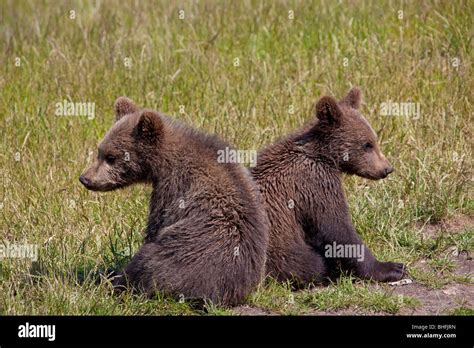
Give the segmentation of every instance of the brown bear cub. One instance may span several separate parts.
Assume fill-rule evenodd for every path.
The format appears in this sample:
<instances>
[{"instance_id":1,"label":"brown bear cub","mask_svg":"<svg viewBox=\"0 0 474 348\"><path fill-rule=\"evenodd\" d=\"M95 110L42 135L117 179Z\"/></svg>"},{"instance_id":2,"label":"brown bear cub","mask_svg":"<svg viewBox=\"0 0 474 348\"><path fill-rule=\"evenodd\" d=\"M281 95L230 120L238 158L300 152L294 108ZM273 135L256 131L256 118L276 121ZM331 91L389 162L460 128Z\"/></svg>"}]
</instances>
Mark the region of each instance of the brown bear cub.
<instances>
[{"instance_id":1,"label":"brown bear cub","mask_svg":"<svg viewBox=\"0 0 474 348\"><path fill-rule=\"evenodd\" d=\"M109 191L136 183L151 183L153 188L150 201L148 222L144 244L125 269L122 275L114 279L115 289L128 285L152 295L156 289L179 298L205 300L222 305L233 305L243 302L245 298L259 283L265 274L264 267L268 242L269 225L258 190L251 176L243 166L233 163L218 163L218 153L229 145L213 136L206 135L154 111L142 110L136 107L131 100L121 96L115 103L116 121L99 145L97 161L81 175L80 181L87 189L97 191Z\"/></svg>"},{"instance_id":2,"label":"brown bear cub","mask_svg":"<svg viewBox=\"0 0 474 348\"><path fill-rule=\"evenodd\" d=\"M359 89L352 89L345 98L338 102L334 98L326 96L320 99L316 105L315 118L312 122L293 134L259 152L257 166L252 169L253 176L257 182L264 200L271 227L267 263L267 274L280 281L292 281L295 286L305 286L314 282L326 282L328 275L334 275L335 268L341 268L361 278L382 281L399 281L404 275L404 264L378 261L364 244L352 225L349 209L343 190L342 173L353 174L375 180L384 178L394 170L378 148L376 135L367 121L358 111L361 101L361 95Z\"/></svg>"}]
</instances>

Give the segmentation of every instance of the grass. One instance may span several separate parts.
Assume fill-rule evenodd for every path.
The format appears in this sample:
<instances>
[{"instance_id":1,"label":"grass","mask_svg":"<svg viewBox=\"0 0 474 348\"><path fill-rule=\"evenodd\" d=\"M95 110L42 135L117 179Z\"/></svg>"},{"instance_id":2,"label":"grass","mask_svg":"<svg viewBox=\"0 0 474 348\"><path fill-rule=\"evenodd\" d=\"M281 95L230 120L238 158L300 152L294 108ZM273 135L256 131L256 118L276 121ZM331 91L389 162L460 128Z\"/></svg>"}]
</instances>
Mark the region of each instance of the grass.
<instances>
[{"instance_id":1,"label":"grass","mask_svg":"<svg viewBox=\"0 0 474 348\"><path fill-rule=\"evenodd\" d=\"M289 286L275 283L274 281L269 281L264 288L253 294L250 303L255 306L274 313L289 315L314 314L322 311L324 313L331 313L346 309L350 309L352 313L369 313L373 314L386 313L397 313L402 307L413 308L419 304L418 300L400 295L392 295L388 292L381 290L374 290L368 283L356 282L350 277L344 277L337 282L327 287L321 287L304 291L292 292Z\"/></svg>"},{"instance_id":2,"label":"grass","mask_svg":"<svg viewBox=\"0 0 474 348\"><path fill-rule=\"evenodd\" d=\"M444 257L450 245L472 252L472 230L455 235L444 233L441 240L425 239L418 226L473 213L472 180L472 25L473 1L424 1L420 2L388 1L236 1L169 1L149 2L113 1L44 2L0 0L0 121L2 132L0 143L0 218L3 243L27 243L39 245L38 262L4 258L0 264L0 314L205 314L182 303L159 295L153 300L127 294L119 300L110 294L110 285L98 276L111 267L123 266L140 245L147 214L149 188L138 186L101 195L84 190L77 179L92 157L99 141L113 121L112 103L120 95L128 96L143 106L158 109L210 133L215 133L242 149L258 149L293 130L311 117L310 109L319 96L329 94L340 97L353 85L362 86L365 102L362 109L380 136L382 148L397 172L385 181L373 182L354 177L346 178L346 188L355 226L379 259L404 261L423 284L436 288L458 280L452 275L453 263ZM397 313L401 308L415 306L417 301L394 294L371 290L368 283L353 283L345 278L326 289L300 291L292 294L285 285L268 282L249 298L250 305L284 314L304 314L313 310L334 311L350 308L370 312ZM64 100L95 103L95 117L55 116L55 105ZM380 116L379 105L387 101L420 103L421 117ZM233 311L208 305L208 315L229 314ZM420 270L415 263L427 259L430 267ZM454 314L472 313L472 308L452 309ZM294 19L289 19L289 11L294 11ZM184 20L178 17L184 9Z\"/></svg>"},{"instance_id":3,"label":"grass","mask_svg":"<svg viewBox=\"0 0 474 348\"><path fill-rule=\"evenodd\" d=\"M460 307L455 309L450 313L453 315L460 315L473 316L474 314L474 310L471 308Z\"/></svg>"}]
</instances>

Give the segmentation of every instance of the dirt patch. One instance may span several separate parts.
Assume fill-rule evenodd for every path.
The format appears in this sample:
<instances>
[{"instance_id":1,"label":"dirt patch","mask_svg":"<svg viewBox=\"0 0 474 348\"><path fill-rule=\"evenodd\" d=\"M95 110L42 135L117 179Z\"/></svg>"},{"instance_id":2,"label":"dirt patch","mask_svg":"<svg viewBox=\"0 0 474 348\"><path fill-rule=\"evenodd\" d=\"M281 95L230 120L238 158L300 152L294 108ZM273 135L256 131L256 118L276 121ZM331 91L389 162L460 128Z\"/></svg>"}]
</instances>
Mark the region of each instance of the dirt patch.
<instances>
[{"instance_id":1,"label":"dirt patch","mask_svg":"<svg viewBox=\"0 0 474 348\"><path fill-rule=\"evenodd\" d=\"M360 316L381 315L386 315L386 313L381 312L369 311L360 309L346 308L347 309L343 309L335 311L319 311L311 309L306 312L305 315L326 316Z\"/></svg>"},{"instance_id":2,"label":"dirt patch","mask_svg":"<svg viewBox=\"0 0 474 348\"><path fill-rule=\"evenodd\" d=\"M403 315L434 315L449 314L453 309L462 307L474 309L474 285L472 284L474 263L472 256L468 251L459 252L455 246L448 248L445 252L454 265L454 269L451 272L452 275L465 277L468 282L451 282L440 289L433 289L420 283L415 280L411 284L393 287L392 293L402 295L409 296L418 299L422 305L414 309L403 308L398 314ZM444 220L437 224L430 224L422 227L421 231L426 238L433 239L438 238L441 234L446 233L452 234L464 232L474 228L474 216L459 216L453 219ZM425 271L434 271L430 268L428 260L423 259L418 261L412 266Z\"/></svg>"},{"instance_id":3,"label":"dirt patch","mask_svg":"<svg viewBox=\"0 0 474 348\"><path fill-rule=\"evenodd\" d=\"M456 259L456 268L454 272L457 275L468 275L472 280L474 267L474 262L471 255L468 254L463 252Z\"/></svg>"},{"instance_id":4,"label":"dirt patch","mask_svg":"<svg viewBox=\"0 0 474 348\"><path fill-rule=\"evenodd\" d=\"M448 233L453 234L463 232L474 228L474 215L460 215L453 218L445 219L437 223L433 224L419 224L416 226L422 234L426 239L431 239L439 237L442 233Z\"/></svg>"},{"instance_id":5,"label":"dirt patch","mask_svg":"<svg viewBox=\"0 0 474 348\"><path fill-rule=\"evenodd\" d=\"M474 290L472 284L450 284L441 289L435 290L414 282L414 283L395 289L394 293L416 298L420 301L422 305L416 308L412 309L403 308L398 314L403 315L436 315L449 314L453 309L461 307L474 308Z\"/></svg>"},{"instance_id":6,"label":"dirt patch","mask_svg":"<svg viewBox=\"0 0 474 348\"><path fill-rule=\"evenodd\" d=\"M242 305L232 309L233 313L237 315L246 315L251 316L253 315L258 316L275 315L277 314L257 307L253 307L248 305Z\"/></svg>"}]
</instances>

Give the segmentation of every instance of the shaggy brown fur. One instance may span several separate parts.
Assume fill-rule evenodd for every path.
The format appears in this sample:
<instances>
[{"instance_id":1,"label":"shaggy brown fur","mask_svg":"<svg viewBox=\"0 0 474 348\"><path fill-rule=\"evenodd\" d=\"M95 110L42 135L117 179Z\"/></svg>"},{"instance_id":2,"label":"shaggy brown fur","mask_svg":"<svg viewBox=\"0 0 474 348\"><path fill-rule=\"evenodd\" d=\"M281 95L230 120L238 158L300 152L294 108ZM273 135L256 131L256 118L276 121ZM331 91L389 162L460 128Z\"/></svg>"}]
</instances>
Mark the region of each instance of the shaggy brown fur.
<instances>
[{"instance_id":1,"label":"shaggy brown fur","mask_svg":"<svg viewBox=\"0 0 474 348\"><path fill-rule=\"evenodd\" d=\"M175 296L190 299L205 299L221 305L234 305L241 302L257 285L264 274L264 266L268 241L268 221L257 188L248 172L241 165L229 163L217 163L218 151L230 146L216 138L201 133L156 112L137 108L128 98L120 97L115 104L117 119L99 146L97 161L81 175L80 181L90 190L107 191L140 182L153 184L145 242L125 269L124 276L116 279L115 284L118 288L128 282L152 295L156 289Z\"/></svg>"},{"instance_id":2,"label":"shaggy brown fur","mask_svg":"<svg viewBox=\"0 0 474 348\"><path fill-rule=\"evenodd\" d=\"M359 89L352 89L344 99L338 102L333 97L323 97L316 105L316 119L288 137L268 147L259 153L257 166L251 171L262 193L271 226L267 265L268 274L281 281L292 280L302 287L310 283L324 281L329 273L338 265L362 278L370 278L380 281L393 281L402 278L404 271L403 264L377 261L368 248L363 243L351 224L351 219L342 184L342 173L354 174L371 179L382 179L394 170L378 148L376 135L366 120L358 111L361 97ZM325 257L326 247L335 243L339 245L353 245L364 249L364 259L361 263L355 257L331 258Z\"/></svg>"}]
</instances>

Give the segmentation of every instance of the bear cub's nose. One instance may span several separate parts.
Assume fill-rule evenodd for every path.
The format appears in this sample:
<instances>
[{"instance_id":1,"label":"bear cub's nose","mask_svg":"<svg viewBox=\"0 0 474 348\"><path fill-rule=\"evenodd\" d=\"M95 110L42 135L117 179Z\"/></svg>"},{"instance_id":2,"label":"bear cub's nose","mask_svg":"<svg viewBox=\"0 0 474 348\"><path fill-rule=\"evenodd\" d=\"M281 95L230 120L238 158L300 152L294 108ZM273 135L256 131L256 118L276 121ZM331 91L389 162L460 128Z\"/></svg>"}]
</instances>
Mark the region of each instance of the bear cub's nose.
<instances>
[{"instance_id":1,"label":"bear cub's nose","mask_svg":"<svg viewBox=\"0 0 474 348\"><path fill-rule=\"evenodd\" d=\"M392 166L388 166L390 167L385 168L385 176L387 176L393 172L394 172L394 168Z\"/></svg>"},{"instance_id":2,"label":"bear cub's nose","mask_svg":"<svg viewBox=\"0 0 474 348\"><path fill-rule=\"evenodd\" d=\"M79 180L86 188L90 186L90 180L85 177L82 174L79 178Z\"/></svg>"}]
</instances>

